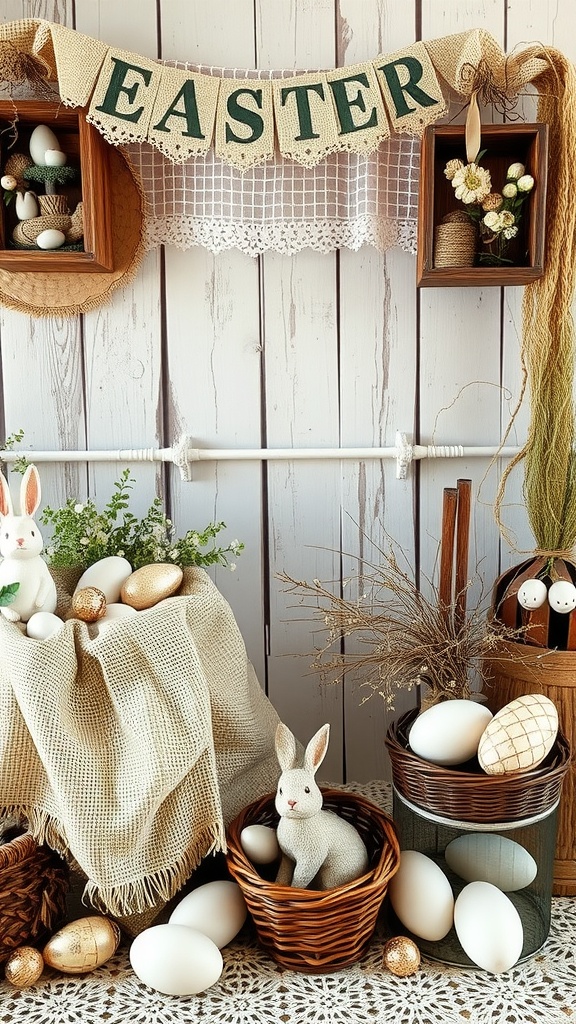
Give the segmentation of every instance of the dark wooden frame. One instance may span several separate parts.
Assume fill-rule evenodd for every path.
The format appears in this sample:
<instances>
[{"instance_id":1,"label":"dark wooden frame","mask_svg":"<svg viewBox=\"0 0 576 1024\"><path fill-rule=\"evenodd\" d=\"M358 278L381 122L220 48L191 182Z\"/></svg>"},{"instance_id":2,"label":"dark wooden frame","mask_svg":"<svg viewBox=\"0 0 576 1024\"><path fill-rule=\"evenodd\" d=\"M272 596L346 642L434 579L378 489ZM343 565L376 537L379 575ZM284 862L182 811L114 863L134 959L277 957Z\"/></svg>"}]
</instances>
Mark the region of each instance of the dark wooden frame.
<instances>
[{"instance_id":1,"label":"dark wooden frame","mask_svg":"<svg viewBox=\"0 0 576 1024\"><path fill-rule=\"evenodd\" d=\"M515 264L509 266L433 267L434 230L447 212L465 207L454 196L452 186L443 173L448 160L458 158L466 162L464 126L431 126L426 129L422 142L418 218L417 286L438 286L448 287L524 285L541 277L544 272L545 220L548 161L548 126L544 124L483 125L481 149L486 151L479 162L491 172L494 192L502 188L508 166L514 162L522 162L535 180L535 186L523 208L518 238L510 247L509 253Z\"/></svg>"},{"instance_id":2,"label":"dark wooden frame","mask_svg":"<svg viewBox=\"0 0 576 1024\"><path fill-rule=\"evenodd\" d=\"M70 251L10 248L7 241L11 231L9 209L2 204L2 216L0 220L0 268L13 272L109 272L114 269L110 216L110 190L114 187L109 175L108 145L98 131L86 121L84 110L67 108L60 104L37 101L0 101L1 163L3 167L10 152L29 152L28 143L31 132L39 124L45 124L53 130L70 163L80 167L80 180L76 198L82 198L84 228L83 251ZM9 148L13 123L18 136L15 144Z\"/></svg>"}]
</instances>

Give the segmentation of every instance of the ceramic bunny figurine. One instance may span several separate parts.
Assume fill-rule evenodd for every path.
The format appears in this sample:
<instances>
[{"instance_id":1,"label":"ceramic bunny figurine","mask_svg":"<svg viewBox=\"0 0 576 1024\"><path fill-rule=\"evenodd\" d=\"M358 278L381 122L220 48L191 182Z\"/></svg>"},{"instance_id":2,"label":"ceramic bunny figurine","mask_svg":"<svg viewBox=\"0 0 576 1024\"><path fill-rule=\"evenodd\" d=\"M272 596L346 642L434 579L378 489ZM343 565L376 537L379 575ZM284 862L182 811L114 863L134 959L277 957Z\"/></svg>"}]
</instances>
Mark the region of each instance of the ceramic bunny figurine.
<instances>
[{"instance_id":1,"label":"ceramic bunny figurine","mask_svg":"<svg viewBox=\"0 0 576 1024\"><path fill-rule=\"evenodd\" d=\"M305 751L303 767L296 767L296 741L287 726L280 722L276 731L276 752L282 772L278 784L275 805L280 818L276 835L283 855L276 880L278 884L305 888L314 882L314 888L327 889L342 885L362 875L368 868L368 854L360 835L353 825L333 812L322 809L323 798L314 777L325 756L328 745L330 727L326 723L310 740Z\"/></svg>"},{"instance_id":2,"label":"ceramic bunny figurine","mask_svg":"<svg viewBox=\"0 0 576 1024\"><path fill-rule=\"evenodd\" d=\"M57 601L55 585L46 563L42 557L43 539L37 525L32 517L39 507L41 494L39 475L35 465L29 465L22 479L20 491L20 501L21 515L14 515L8 481L0 472L0 553L3 557L0 563L0 587L19 582L19 588L12 604L0 608L1 613L9 620L27 622L31 615L38 611L55 611Z\"/></svg>"}]
</instances>

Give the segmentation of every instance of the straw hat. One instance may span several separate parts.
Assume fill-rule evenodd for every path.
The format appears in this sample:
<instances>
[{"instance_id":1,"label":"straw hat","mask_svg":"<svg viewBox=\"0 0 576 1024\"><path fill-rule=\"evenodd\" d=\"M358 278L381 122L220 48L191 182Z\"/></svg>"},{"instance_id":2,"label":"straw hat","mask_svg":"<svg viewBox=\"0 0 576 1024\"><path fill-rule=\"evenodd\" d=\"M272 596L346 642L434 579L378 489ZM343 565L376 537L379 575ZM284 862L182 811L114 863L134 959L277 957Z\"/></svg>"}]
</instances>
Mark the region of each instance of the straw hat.
<instances>
[{"instance_id":1,"label":"straw hat","mask_svg":"<svg viewBox=\"0 0 576 1024\"><path fill-rule=\"evenodd\" d=\"M114 266L114 271L93 273L81 272L14 272L0 269L0 304L35 317L52 316L56 317L71 316L94 309L108 301L113 291L131 279L137 271L144 254L143 234L144 200L142 191L122 153L111 145L110 150L110 179L113 184L110 194Z\"/></svg>"}]
</instances>

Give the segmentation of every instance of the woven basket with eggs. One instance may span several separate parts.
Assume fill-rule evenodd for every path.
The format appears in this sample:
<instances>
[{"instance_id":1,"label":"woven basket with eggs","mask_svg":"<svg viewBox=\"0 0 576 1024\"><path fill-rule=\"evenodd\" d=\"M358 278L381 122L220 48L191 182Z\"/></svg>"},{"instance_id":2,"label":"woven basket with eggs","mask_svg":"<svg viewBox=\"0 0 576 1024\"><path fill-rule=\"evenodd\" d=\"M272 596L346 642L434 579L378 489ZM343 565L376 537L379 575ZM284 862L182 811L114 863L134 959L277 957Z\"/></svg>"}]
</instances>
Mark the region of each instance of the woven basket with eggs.
<instances>
[{"instance_id":1,"label":"woven basket with eggs","mask_svg":"<svg viewBox=\"0 0 576 1024\"><path fill-rule=\"evenodd\" d=\"M409 732L418 712L412 709L390 725L385 740L391 762L394 786L401 796L416 806L445 818L488 824L517 821L548 812L558 801L564 777L570 762L570 750L565 737L559 732L547 757L532 770L508 773L487 774L477 765L467 765L460 767L448 767L427 761L412 751L409 745Z\"/></svg>"},{"instance_id":2,"label":"woven basket with eggs","mask_svg":"<svg viewBox=\"0 0 576 1024\"><path fill-rule=\"evenodd\" d=\"M363 839L369 853L369 870L363 875L342 886L327 890L300 889L278 884L260 874L243 849L240 838L243 829L250 824L262 824L276 829L278 818L274 804L274 794L269 794L245 808L229 827L227 833L227 864L231 875L240 886L261 943L275 961L290 970L316 974L339 970L358 961L365 953L373 936L379 911L386 895L389 881L399 866L400 852L394 824L389 815L361 796L336 789L322 788L325 808L353 823Z\"/></svg>"}]
</instances>

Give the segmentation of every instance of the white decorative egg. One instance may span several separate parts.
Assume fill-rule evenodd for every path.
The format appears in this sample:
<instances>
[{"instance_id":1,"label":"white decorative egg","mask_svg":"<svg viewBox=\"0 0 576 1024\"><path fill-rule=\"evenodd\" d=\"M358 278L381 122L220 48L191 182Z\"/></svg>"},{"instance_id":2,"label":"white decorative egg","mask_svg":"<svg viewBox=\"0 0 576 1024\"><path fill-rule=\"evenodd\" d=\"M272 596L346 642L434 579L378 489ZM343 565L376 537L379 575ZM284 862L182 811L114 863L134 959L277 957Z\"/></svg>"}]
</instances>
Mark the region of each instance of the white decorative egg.
<instances>
[{"instance_id":1,"label":"white decorative egg","mask_svg":"<svg viewBox=\"0 0 576 1024\"><path fill-rule=\"evenodd\" d=\"M119 602L122 585L132 572L132 568L127 559L119 556L107 556L88 567L81 576L76 587L76 591L88 587L94 587L104 593L107 604Z\"/></svg>"},{"instance_id":2,"label":"white decorative egg","mask_svg":"<svg viewBox=\"0 0 576 1024\"><path fill-rule=\"evenodd\" d=\"M553 702L546 696L536 693L515 698L496 713L482 735L478 748L478 759L483 770L489 775L499 775L528 770L535 767L543 761L552 748L558 732L558 712Z\"/></svg>"},{"instance_id":3,"label":"white decorative egg","mask_svg":"<svg viewBox=\"0 0 576 1024\"><path fill-rule=\"evenodd\" d=\"M36 238L36 243L39 248L46 251L58 249L65 243L66 238L63 232L54 228L48 228L38 234Z\"/></svg>"},{"instance_id":4,"label":"white decorative egg","mask_svg":"<svg viewBox=\"0 0 576 1024\"><path fill-rule=\"evenodd\" d=\"M272 863L278 858L280 853L276 830L270 827L259 824L245 826L240 833L240 844L246 855L252 863L261 865Z\"/></svg>"},{"instance_id":5,"label":"white decorative egg","mask_svg":"<svg viewBox=\"0 0 576 1024\"><path fill-rule=\"evenodd\" d=\"M53 613L43 611L39 611L31 615L26 624L26 635L34 639L41 640L48 639L62 628L64 624L63 620Z\"/></svg>"},{"instance_id":6,"label":"white decorative egg","mask_svg":"<svg viewBox=\"0 0 576 1024\"><path fill-rule=\"evenodd\" d=\"M410 747L417 755L430 762L441 765L458 765L468 760L476 754L480 738L492 716L488 708L483 704L470 700L456 699L445 701L435 705L418 715L411 727L408 738Z\"/></svg>"},{"instance_id":7,"label":"white decorative egg","mask_svg":"<svg viewBox=\"0 0 576 1024\"><path fill-rule=\"evenodd\" d=\"M15 209L16 215L19 221L34 219L39 216L39 208L36 195L31 191L27 191L23 193L17 192L16 194Z\"/></svg>"},{"instance_id":8,"label":"white decorative egg","mask_svg":"<svg viewBox=\"0 0 576 1024\"><path fill-rule=\"evenodd\" d=\"M432 941L440 940L448 933L453 923L454 899L451 887L447 877L441 869L432 859L416 850L401 851L399 868L390 881L388 889L391 904L397 916L403 925L417 937Z\"/></svg>"},{"instance_id":9,"label":"white decorative egg","mask_svg":"<svg viewBox=\"0 0 576 1024\"><path fill-rule=\"evenodd\" d=\"M92 631L93 635L98 635L105 631L119 621L135 617L138 613L135 609L120 602L115 602L107 604L105 613L98 621L92 624Z\"/></svg>"},{"instance_id":10,"label":"white decorative egg","mask_svg":"<svg viewBox=\"0 0 576 1024\"><path fill-rule=\"evenodd\" d=\"M47 150L60 150L60 146L57 138L53 131L46 125L40 123L33 131L30 138L29 147L30 155L34 163L39 166L46 166L45 155Z\"/></svg>"},{"instance_id":11,"label":"white decorative egg","mask_svg":"<svg viewBox=\"0 0 576 1024\"><path fill-rule=\"evenodd\" d=\"M200 886L185 896L176 906L169 919L169 923L184 925L195 929L208 936L219 949L225 946L238 934L247 917L247 908L239 885L235 882L224 880L217 880Z\"/></svg>"},{"instance_id":12,"label":"white decorative egg","mask_svg":"<svg viewBox=\"0 0 576 1024\"><path fill-rule=\"evenodd\" d=\"M67 162L67 155L58 149L54 150L50 149L45 152L44 157L46 166L63 167Z\"/></svg>"},{"instance_id":13,"label":"white decorative egg","mask_svg":"<svg viewBox=\"0 0 576 1024\"><path fill-rule=\"evenodd\" d=\"M499 974L513 967L521 956L523 944L523 927L521 919L512 901L498 888L485 881L475 881L464 887L456 900L454 911L454 925L459 940L466 954L477 966L494 974Z\"/></svg>"},{"instance_id":14,"label":"white decorative egg","mask_svg":"<svg viewBox=\"0 0 576 1024\"><path fill-rule=\"evenodd\" d=\"M456 838L449 843L444 854L447 865L459 876L468 882L479 881L488 882L505 892L517 891L531 884L537 873L537 863L529 852L517 842L495 833L470 833Z\"/></svg>"},{"instance_id":15,"label":"white decorative egg","mask_svg":"<svg viewBox=\"0 0 576 1024\"><path fill-rule=\"evenodd\" d=\"M223 961L221 952L212 940L197 930L180 924L166 923L147 928L133 939L129 955L132 968L142 983L166 995L192 995L206 990L217 982L223 969Z\"/></svg>"},{"instance_id":16,"label":"white decorative egg","mask_svg":"<svg viewBox=\"0 0 576 1024\"><path fill-rule=\"evenodd\" d=\"M565 580L559 580L552 584L548 592L548 600L552 609L561 614L567 614L576 609L576 588L573 583Z\"/></svg>"},{"instance_id":17,"label":"white decorative egg","mask_svg":"<svg viewBox=\"0 0 576 1024\"><path fill-rule=\"evenodd\" d=\"M548 593L546 585L541 579L534 578L525 581L520 587L518 591L517 598L520 605L527 610L532 610L540 607L545 603Z\"/></svg>"}]
</instances>

